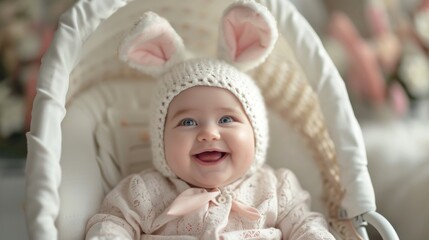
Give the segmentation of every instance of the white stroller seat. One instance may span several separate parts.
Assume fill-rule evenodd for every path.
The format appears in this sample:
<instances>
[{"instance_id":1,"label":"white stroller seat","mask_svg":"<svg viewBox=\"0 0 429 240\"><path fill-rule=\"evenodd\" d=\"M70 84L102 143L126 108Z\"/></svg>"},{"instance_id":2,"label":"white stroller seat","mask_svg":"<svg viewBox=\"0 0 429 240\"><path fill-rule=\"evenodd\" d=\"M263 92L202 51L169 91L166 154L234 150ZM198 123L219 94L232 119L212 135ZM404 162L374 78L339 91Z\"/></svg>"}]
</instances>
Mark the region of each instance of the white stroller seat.
<instances>
[{"instance_id":1,"label":"white stroller seat","mask_svg":"<svg viewBox=\"0 0 429 240\"><path fill-rule=\"evenodd\" d=\"M64 238L75 239L71 236L82 236L87 219L98 210L101 201L105 194L123 177L134 171L142 170L150 165L150 147L141 138L146 126L145 108L150 96L150 92L141 89L150 89L152 82L132 81L121 78L121 82L113 81L104 82L87 90L78 97L68 109L68 113L62 123L63 139L63 148L61 160L62 180L59 191L61 208L56 224L61 231L61 236L69 236Z\"/></svg>"},{"instance_id":2,"label":"white stroller seat","mask_svg":"<svg viewBox=\"0 0 429 240\"><path fill-rule=\"evenodd\" d=\"M120 179L131 172L148 166L148 159L139 161L140 155L149 156L145 134L145 111L153 82L150 78L137 73L117 59L117 49L121 38L143 12L150 9L167 18L183 38L187 46L205 57L214 55L218 20L222 11L231 1L221 1L183 0L172 5L170 1L141 1L99 0L95 1L80 1L62 17L55 39L43 61L37 95L34 104L31 130L28 134L27 187L26 211L29 233L33 239L82 239L87 218L96 212L105 193ZM268 155L268 163L276 167L288 167L296 172L304 187L310 191L313 197L313 207L330 218L333 229L341 237L358 238L351 219L376 216L374 193L366 166L366 158L360 129L353 114L343 82L313 31L292 5L286 1L266 0L261 2L269 8L277 19L279 29L283 36L267 62L251 73L259 84L271 113L271 144ZM376 227L382 230L382 235L397 239L395 232L382 217L382 224ZM365 237L365 233L358 225L357 230Z\"/></svg>"}]
</instances>

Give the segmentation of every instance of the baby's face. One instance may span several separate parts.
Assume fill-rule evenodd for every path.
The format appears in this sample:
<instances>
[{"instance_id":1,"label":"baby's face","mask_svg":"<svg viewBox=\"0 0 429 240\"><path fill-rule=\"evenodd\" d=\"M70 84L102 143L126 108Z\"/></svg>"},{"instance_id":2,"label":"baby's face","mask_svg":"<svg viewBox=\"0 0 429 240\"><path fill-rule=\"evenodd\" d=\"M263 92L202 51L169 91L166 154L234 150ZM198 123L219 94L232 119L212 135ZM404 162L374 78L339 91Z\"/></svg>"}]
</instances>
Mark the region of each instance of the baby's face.
<instances>
[{"instance_id":1,"label":"baby's face","mask_svg":"<svg viewBox=\"0 0 429 240\"><path fill-rule=\"evenodd\" d=\"M238 99L227 90L215 87L199 86L184 90L172 100L168 109L164 135L165 154L168 165L178 177L194 186L205 188L215 188L229 184L241 177L248 171L254 161L255 145L253 129Z\"/></svg>"}]
</instances>

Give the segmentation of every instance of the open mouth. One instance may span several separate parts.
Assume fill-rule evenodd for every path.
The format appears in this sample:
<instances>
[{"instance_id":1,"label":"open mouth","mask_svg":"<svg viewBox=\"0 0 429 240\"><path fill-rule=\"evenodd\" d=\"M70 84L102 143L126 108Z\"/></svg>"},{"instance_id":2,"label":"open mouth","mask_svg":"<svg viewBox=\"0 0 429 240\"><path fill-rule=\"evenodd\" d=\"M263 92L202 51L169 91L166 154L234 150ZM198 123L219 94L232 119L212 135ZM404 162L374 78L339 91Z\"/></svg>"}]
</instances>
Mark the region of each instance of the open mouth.
<instances>
[{"instance_id":1,"label":"open mouth","mask_svg":"<svg viewBox=\"0 0 429 240\"><path fill-rule=\"evenodd\" d=\"M229 153L218 151L205 151L194 155L194 158L198 160L198 162L205 164L215 164L223 160L228 154Z\"/></svg>"}]
</instances>

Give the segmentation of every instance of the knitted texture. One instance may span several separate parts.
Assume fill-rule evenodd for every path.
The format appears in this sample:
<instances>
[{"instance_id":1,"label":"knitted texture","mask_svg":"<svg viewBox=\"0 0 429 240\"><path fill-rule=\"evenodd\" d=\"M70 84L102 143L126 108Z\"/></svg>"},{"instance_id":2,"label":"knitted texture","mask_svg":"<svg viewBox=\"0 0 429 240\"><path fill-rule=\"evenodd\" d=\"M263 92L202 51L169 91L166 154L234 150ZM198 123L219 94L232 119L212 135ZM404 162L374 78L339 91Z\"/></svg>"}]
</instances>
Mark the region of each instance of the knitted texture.
<instances>
[{"instance_id":1,"label":"knitted texture","mask_svg":"<svg viewBox=\"0 0 429 240\"><path fill-rule=\"evenodd\" d=\"M178 64L174 66L160 78L156 90L152 103L152 110L153 114L150 122L153 162L154 167L166 177L176 177L169 167L165 158L164 149L164 131L165 121L169 105L174 97L185 90L195 86L207 86L223 88L231 92L240 101L245 112L253 128L255 140L255 158L249 173L253 173L257 169L261 167L265 161L266 152L268 143L268 125L264 101L259 89L251 77L223 61L212 59L192 59Z\"/></svg>"},{"instance_id":2,"label":"knitted texture","mask_svg":"<svg viewBox=\"0 0 429 240\"><path fill-rule=\"evenodd\" d=\"M152 169L148 169L137 174L133 174L124 179L113 191L108 194L101 205L99 213L90 218L86 226L87 232L86 239L170 239L211 239L215 240L242 239L252 240L259 239L332 240L336 239L329 233L327 224L322 215L309 210L310 195L302 189L295 175L287 169L274 170L268 167L261 167L258 171L227 186L219 188L223 201L212 202L184 216L167 215L166 213L179 194L189 189L189 185L179 179L169 179L162 176L159 172ZM263 217L257 220L249 219L233 210L233 200L249 206L254 206Z\"/></svg>"}]
</instances>

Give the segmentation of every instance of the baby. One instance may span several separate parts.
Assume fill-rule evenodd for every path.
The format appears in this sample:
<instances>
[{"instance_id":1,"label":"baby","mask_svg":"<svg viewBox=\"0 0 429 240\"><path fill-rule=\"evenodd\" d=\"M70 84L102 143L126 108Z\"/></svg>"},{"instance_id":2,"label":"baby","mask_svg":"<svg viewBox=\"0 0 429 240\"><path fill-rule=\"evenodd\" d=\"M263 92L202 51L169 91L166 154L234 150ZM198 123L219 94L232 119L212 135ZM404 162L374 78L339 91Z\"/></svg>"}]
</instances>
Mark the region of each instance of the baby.
<instances>
[{"instance_id":1,"label":"baby","mask_svg":"<svg viewBox=\"0 0 429 240\"><path fill-rule=\"evenodd\" d=\"M309 211L309 194L301 188L294 174L286 169L274 170L264 165L268 141L268 125L263 98L257 86L251 78L243 72L260 64L272 50L277 37L277 29L273 18L265 7L250 1L233 3L224 13L219 44L219 59L186 57L183 42L166 20L153 13L146 13L120 47L120 57L133 67L159 78L153 102L153 113L150 126L154 169L148 169L125 178L104 199L100 211L88 221L86 239L334 239L327 229L327 224L320 214Z\"/></svg>"}]
</instances>

